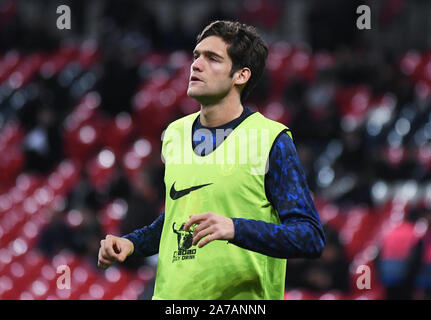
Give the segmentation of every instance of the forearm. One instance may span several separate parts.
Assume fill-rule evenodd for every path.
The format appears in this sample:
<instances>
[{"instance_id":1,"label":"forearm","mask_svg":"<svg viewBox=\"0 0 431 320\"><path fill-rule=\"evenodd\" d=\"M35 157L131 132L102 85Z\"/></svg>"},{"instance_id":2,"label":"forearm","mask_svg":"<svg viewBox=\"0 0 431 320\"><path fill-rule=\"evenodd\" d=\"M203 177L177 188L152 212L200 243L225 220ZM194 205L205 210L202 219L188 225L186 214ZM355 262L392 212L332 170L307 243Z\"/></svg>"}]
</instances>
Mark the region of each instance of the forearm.
<instances>
[{"instance_id":1,"label":"forearm","mask_svg":"<svg viewBox=\"0 0 431 320\"><path fill-rule=\"evenodd\" d=\"M261 221L246 219L234 218L235 237L230 242L242 248L250 250L273 257L286 259L293 258L319 258L322 252L325 244L323 231L311 221L306 219L300 218L278 225Z\"/></svg>"},{"instance_id":2,"label":"forearm","mask_svg":"<svg viewBox=\"0 0 431 320\"><path fill-rule=\"evenodd\" d=\"M161 235L163 227L164 221L164 212L150 225L144 227L136 230L122 237L131 241L134 245L134 252L144 256L150 256L158 253Z\"/></svg>"}]
</instances>

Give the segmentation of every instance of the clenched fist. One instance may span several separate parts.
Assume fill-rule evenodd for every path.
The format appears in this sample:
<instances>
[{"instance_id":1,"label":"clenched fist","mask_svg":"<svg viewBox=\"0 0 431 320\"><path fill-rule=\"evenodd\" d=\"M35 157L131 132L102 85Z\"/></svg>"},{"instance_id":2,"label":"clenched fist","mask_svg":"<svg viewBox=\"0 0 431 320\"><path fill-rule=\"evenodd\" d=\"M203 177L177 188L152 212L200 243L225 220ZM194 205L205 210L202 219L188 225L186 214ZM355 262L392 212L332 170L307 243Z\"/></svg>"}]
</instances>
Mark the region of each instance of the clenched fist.
<instances>
[{"instance_id":1,"label":"clenched fist","mask_svg":"<svg viewBox=\"0 0 431 320\"><path fill-rule=\"evenodd\" d=\"M134 251L134 247L133 243L129 240L125 238L109 235L107 235L105 239L100 242L101 246L99 250L98 259L98 267L105 269L109 268L116 261L120 262L124 262L127 257L131 255Z\"/></svg>"}]
</instances>

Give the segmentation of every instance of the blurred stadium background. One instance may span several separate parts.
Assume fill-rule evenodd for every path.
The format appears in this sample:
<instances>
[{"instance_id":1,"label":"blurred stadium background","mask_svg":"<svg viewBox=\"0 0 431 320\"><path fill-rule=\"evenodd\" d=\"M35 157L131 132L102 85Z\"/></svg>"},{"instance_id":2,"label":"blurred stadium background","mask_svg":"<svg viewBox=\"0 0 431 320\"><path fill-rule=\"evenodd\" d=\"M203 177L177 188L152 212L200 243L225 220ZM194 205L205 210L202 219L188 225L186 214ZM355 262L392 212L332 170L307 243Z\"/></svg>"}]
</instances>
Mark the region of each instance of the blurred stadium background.
<instances>
[{"instance_id":1,"label":"blurred stadium background","mask_svg":"<svg viewBox=\"0 0 431 320\"><path fill-rule=\"evenodd\" d=\"M431 288L431 232L429 228L431 204L431 21L431 2L424 0L347 1L343 0L233 0L72 1L0 0L0 299L150 299L157 257L128 259L124 265L116 265L105 271L96 268L99 242L107 233L122 235L150 223L163 211L163 165L160 159L161 132L170 121L199 109L197 103L186 96L191 56L196 36L203 27L215 19L232 19L257 26L270 48L265 74L246 105L290 127L317 207L327 235L327 247L319 260L289 259L285 299L427 299ZM361 3L371 6L372 30L358 30L356 9ZM62 4L71 6L72 30L58 30L56 7ZM71 289L59 289L57 268L67 264L71 271ZM359 289L357 284L361 264L371 269L371 288Z\"/></svg>"}]
</instances>

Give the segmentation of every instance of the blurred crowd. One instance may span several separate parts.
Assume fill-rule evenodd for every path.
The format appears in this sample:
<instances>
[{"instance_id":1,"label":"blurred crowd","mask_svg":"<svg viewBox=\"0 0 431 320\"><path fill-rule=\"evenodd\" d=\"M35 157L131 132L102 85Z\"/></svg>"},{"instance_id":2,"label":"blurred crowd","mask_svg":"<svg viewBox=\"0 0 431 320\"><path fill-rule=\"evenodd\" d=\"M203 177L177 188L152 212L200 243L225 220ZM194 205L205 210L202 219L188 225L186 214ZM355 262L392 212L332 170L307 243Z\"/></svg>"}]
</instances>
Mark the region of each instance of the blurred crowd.
<instances>
[{"instance_id":1,"label":"blurred crowd","mask_svg":"<svg viewBox=\"0 0 431 320\"><path fill-rule=\"evenodd\" d=\"M5 81L0 83L0 129L13 120L23 129L22 149L25 161L21 171L46 176L68 155L65 149L64 136L68 117L83 95L91 90L100 96L100 117L110 119L126 114L133 114L135 93L155 74L173 74L172 65L160 63L142 63L142 57L157 53L192 52L197 33L213 19L232 19L256 25L274 51L273 43L286 41L297 47L305 46L311 57L328 56L314 74L286 72L278 100L283 108L284 120L292 131L296 147L314 197L330 202L342 210L359 206L376 209L382 201L378 186L389 189L401 181L414 181L420 188L431 182L431 167L428 162L418 161L415 151L430 148L431 134L431 105L427 89L402 68L401 59L411 48L389 50L376 46L356 28L356 7L364 1L283 1L279 0L203 1L61 1L72 9L72 30L60 31L55 28L57 1L0 0L0 58L14 50L23 54L38 52L51 52L70 42L97 47L97 60L87 69L78 64L69 64L59 73L42 72L34 74L19 95L12 95ZM97 185L90 179L86 170L82 169L79 181L68 194L64 205L39 235L37 246L48 257L65 248L86 257L96 266L99 242L105 235L99 217L106 203L121 200L126 212L117 231L122 235L151 223L163 210L164 195L163 166L156 149L150 163L140 168L137 175L131 178L120 163L115 165L115 172L105 185ZM419 201L406 208L406 217L382 237L374 261L379 283L386 289L383 297L391 299L431 298L431 230L427 229L431 215L431 203ZM296 259L288 261L286 290L301 289L316 292L336 291L348 294L353 286L350 267L352 259L347 253L338 227L325 223L327 243L321 259L311 261ZM274 88L281 85L268 68L247 103L253 108L270 105ZM380 11L372 22L388 30L402 19L406 1L380 1ZM134 270L145 264L155 267L154 260L133 256L125 262L124 267ZM187 112L182 109L166 116L166 122L173 120ZM367 108L372 102L379 106L370 113ZM12 184L3 184L0 191L9 189ZM299 22L293 18L297 12L303 19ZM161 135L161 131L152 133L156 140ZM346 110L345 105L352 102L352 109ZM146 298L151 295L146 291L141 298ZM393 153L400 150L402 156Z\"/></svg>"}]
</instances>

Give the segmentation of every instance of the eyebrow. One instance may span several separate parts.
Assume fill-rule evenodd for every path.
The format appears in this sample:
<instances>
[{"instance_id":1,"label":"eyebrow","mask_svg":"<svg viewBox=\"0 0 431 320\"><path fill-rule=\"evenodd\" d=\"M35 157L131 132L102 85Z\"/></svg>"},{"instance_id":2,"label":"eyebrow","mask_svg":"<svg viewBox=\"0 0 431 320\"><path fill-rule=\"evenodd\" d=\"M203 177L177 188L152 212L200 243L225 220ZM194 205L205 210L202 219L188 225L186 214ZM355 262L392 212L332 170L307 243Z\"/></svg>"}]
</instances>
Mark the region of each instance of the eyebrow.
<instances>
[{"instance_id":1,"label":"eyebrow","mask_svg":"<svg viewBox=\"0 0 431 320\"><path fill-rule=\"evenodd\" d=\"M213 51L208 50L204 50L203 52L202 50L202 55L203 54L207 56L215 56L221 59L224 59L224 57L220 55ZM194 50L193 53L193 55L197 54L201 54L201 52L198 50Z\"/></svg>"}]
</instances>

